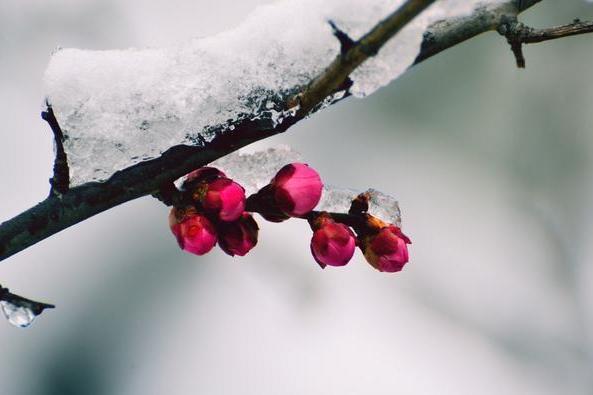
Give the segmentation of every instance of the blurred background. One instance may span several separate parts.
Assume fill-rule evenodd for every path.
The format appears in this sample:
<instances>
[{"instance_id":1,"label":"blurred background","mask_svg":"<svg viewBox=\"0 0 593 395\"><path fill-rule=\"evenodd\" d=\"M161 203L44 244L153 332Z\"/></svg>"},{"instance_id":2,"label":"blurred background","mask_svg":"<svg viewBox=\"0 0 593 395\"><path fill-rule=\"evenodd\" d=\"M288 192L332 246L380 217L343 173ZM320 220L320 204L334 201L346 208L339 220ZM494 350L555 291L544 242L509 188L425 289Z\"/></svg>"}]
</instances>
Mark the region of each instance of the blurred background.
<instances>
[{"instance_id":1,"label":"blurred background","mask_svg":"<svg viewBox=\"0 0 593 395\"><path fill-rule=\"evenodd\" d=\"M392 275L375 272L358 252L348 266L321 271L309 254L310 229L298 221L261 225L259 245L248 257L232 259L218 250L202 258L185 254L178 248L167 226L168 209L151 197L130 202L70 228L1 263L0 283L18 294L58 305L23 331L0 319L0 393L5 395L186 394L593 394L593 79L593 34L526 47L527 70L518 70L505 40L490 32L423 63L366 100L346 100L258 146L290 144L331 184L362 189L374 187L398 197L403 213L403 230L412 238L411 261L401 273ZM53 158L51 133L39 116L43 99L42 74L55 46L101 49L170 45L193 36L210 35L236 25L263 0L150 0L1 0L0 5L0 220L8 219L46 197ZM593 4L578 0L561 2L545 1L521 17L529 25L541 27L593 18Z\"/></svg>"}]
</instances>

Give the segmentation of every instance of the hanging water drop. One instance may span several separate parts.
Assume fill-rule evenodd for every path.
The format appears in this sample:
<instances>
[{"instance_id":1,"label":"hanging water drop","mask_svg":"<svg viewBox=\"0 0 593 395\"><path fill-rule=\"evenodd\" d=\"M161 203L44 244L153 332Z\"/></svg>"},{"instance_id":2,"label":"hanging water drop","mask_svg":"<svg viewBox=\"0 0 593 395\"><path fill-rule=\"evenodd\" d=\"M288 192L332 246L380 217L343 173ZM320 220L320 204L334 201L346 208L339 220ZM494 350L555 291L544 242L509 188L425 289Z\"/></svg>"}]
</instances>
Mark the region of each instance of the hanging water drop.
<instances>
[{"instance_id":1,"label":"hanging water drop","mask_svg":"<svg viewBox=\"0 0 593 395\"><path fill-rule=\"evenodd\" d=\"M30 308L19 306L3 300L0 301L0 305L5 316L9 323L14 326L24 328L30 326L36 317L36 315Z\"/></svg>"},{"instance_id":2,"label":"hanging water drop","mask_svg":"<svg viewBox=\"0 0 593 395\"><path fill-rule=\"evenodd\" d=\"M46 309L56 307L52 305L34 301L11 293L8 288L5 288L0 285L0 307L3 313L10 324L17 327L25 328L31 325L37 316L41 314Z\"/></svg>"}]
</instances>

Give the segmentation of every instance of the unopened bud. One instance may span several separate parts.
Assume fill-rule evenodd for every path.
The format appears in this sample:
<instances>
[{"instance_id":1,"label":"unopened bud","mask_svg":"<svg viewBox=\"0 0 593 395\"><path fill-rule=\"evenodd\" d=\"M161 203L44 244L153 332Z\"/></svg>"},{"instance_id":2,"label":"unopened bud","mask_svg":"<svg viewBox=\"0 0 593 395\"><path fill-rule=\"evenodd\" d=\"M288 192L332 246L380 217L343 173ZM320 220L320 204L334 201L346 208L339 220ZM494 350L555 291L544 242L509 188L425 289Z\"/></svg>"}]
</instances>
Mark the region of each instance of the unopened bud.
<instances>
[{"instance_id":1,"label":"unopened bud","mask_svg":"<svg viewBox=\"0 0 593 395\"><path fill-rule=\"evenodd\" d=\"M382 272L397 272L401 270L408 261L408 253L407 244L411 244L410 239L401 232L400 228L394 225L389 225L378 230L378 232L363 236L360 245L366 259L373 267Z\"/></svg>"},{"instance_id":2,"label":"unopened bud","mask_svg":"<svg viewBox=\"0 0 593 395\"><path fill-rule=\"evenodd\" d=\"M244 212L239 219L233 222L221 224L219 231L219 245L224 252L231 256L237 255L242 256L246 255L257 243L259 227L251 214Z\"/></svg>"},{"instance_id":3,"label":"unopened bud","mask_svg":"<svg viewBox=\"0 0 593 395\"><path fill-rule=\"evenodd\" d=\"M200 202L206 212L216 215L220 220L229 222L237 220L241 215L245 209L245 192L243 187L229 178L221 177L208 182L201 183L197 186L192 195L194 201Z\"/></svg>"},{"instance_id":4,"label":"unopened bud","mask_svg":"<svg viewBox=\"0 0 593 395\"><path fill-rule=\"evenodd\" d=\"M318 173L312 168L305 164L299 163L293 163L285 166L276 174L271 183L274 190L274 198L279 208L285 213L291 216L301 216L306 214L313 210L320 200L322 191L323 184Z\"/></svg>"},{"instance_id":5,"label":"unopened bud","mask_svg":"<svg viewBox=\"0 0 593 395\"><path fill-rule=\"evenodd\" d=\"M198 255L203 255L210 251L216 243L217 237L214 227L210 221L203 215L199 213L192 207L183 209L179 208L173 208L170 213L169 218L170 229L175 236L180 247L186 251Z\"/></svg>"},{"instance_id":6,"label":"unopened bud","mask_svg":"<svg viewBox=\"0 0 593 395\"><path fill-rule=\"evenodd\" d=\"M314 231L310 246L314 258L319 265L324 269L326 265L335 266L343 266L347 264L353 256L356 244L356 239L354 234L349 227L341 223L336 222L326 214L323 214L314 220L312 226Z\"/></svg>"}]
</instances>

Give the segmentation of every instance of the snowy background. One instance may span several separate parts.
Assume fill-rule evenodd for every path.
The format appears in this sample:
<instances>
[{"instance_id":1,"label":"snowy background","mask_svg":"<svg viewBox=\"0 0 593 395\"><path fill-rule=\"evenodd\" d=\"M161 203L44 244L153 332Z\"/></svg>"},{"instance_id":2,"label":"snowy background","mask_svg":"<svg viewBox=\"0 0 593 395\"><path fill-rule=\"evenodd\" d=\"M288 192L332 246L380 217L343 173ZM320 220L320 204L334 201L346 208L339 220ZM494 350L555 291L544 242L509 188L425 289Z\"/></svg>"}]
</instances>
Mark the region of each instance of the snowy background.
<instances>
[{"instance_id":1,"label":"snowy background","mask_svg":"<svg viewBox=\"0 0 593 395\"><path fill-rule=\"evenodd\" d=\"M348 100L257 146L291 144L331 184L363 189L373 186L400 198L404 231L412 237L411 262L398 276L375 272L358 253L346 268L321 271L307 252L310 232L304 223L263 224L259 246L245 259L233 259L217 251L200 259L180 252L167 227L167 209L151 197L131 202L69 229L1 263L0 283L23 295L58 305L24 331L1 321L0 393L9 395L132 394L395 394L589 394L593 393L593 178L593 85L590 74L593 57L593 38L584 36L526 47L527 71L518 71L504 39L489 33L424 63L366 100ZM193 36L206 36L235 26L262 1L116 0L1 0L0 5L0 116L2 120L0 219L9 218L46 197L52 162L51 134L39 117L43 96L42 75L55 46L101 49L171 45ZM534 27L570 22L574 17L593 20L593 4L575 1L542 3L523 17Z\"/></svg>"}]
</instances>

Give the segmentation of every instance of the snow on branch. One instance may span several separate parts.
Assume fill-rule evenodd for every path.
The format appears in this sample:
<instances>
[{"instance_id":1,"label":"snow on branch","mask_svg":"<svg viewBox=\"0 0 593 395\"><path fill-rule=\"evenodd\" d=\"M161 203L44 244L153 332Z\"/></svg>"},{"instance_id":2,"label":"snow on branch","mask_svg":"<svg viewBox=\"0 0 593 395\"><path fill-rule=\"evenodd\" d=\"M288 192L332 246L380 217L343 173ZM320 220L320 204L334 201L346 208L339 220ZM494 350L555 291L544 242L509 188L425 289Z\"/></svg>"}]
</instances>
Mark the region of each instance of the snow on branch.
<instances>
[{"instance_id":1,"label":"snow on branch","mask_svg":"<svg viewBox=\"0 0 593 395\"><path fill-rule=\"evenodd\" d=\"M0 225L0 261L70 226L127 201L158 192L185 174L254 142L282 132L312 113L351 95L359 97L370 94L400 75L410 66L479 33L494 30L540 0L437 0L285 0L258 10L236 29L210 38L194 40L174 48L115 51L58 50L53 56L46 72L47 99L63 132L63 147L68 160L72 184L33 207Z\"/></svg>"},{"instance_id":2,"label":"snow on branch","mask_svg":"<svg viewBox=\"0 0 593 395\"><path fill-rule=\"evenodd\" d=\"M64 147L69 160L72 185L105 180L115 172L159 155L175 145L206 145L220 132L233 132L231 124L243 119L264 120L276 124L289 117L291 108L306 115L331 94L348 87L348 93L358 97L369 95L403 73L413 62L420 48L423 33L432 22L470 14L483 0L388 0L284 0L259 8L235 29L211 37L196 39L171 48L136 49L100 51L72 49L60 49L53 54L45 75L46 94L65 135ZM351 44L341 50L336 28L343 40L350 40ZM417 18L411 19L427 7L431 6ZM298 92L298 100L287 102Z\"/></svg>"}]
</instances>

